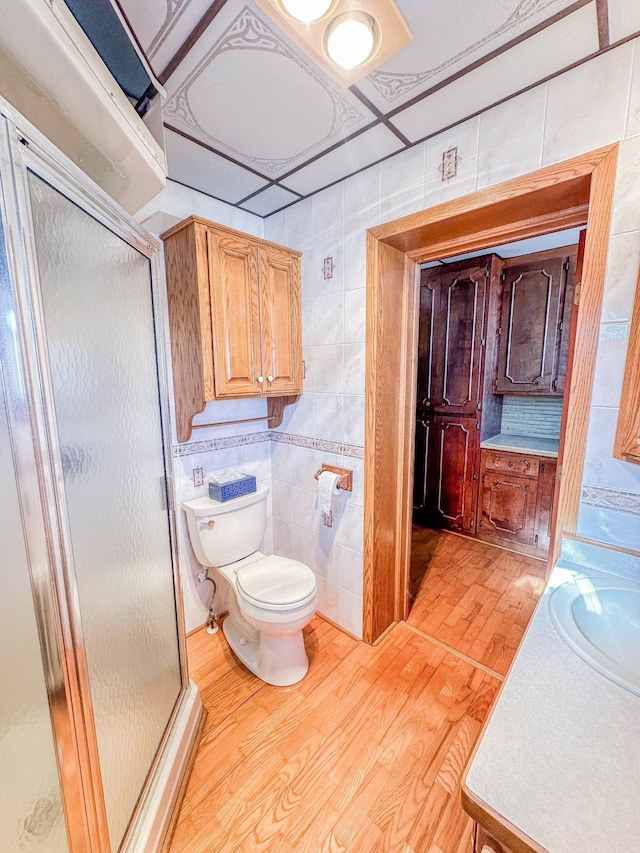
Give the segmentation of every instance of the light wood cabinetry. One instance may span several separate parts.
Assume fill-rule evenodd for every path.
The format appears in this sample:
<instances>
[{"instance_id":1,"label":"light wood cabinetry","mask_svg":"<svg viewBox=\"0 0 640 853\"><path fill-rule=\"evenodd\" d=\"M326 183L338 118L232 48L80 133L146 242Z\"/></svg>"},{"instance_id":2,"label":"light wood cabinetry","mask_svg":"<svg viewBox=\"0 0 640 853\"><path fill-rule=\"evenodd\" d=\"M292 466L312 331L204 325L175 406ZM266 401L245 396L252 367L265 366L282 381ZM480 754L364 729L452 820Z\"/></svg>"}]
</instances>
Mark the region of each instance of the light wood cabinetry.
<instances>
[{"instance_id":1,"label":"light wood cabinetry","mask_svg":"<svg viewBox=\"0 0 640 853\"><path fill-rule=\"evenodd\" d=\"M640 464L640 276L636 290L635 301L629 335L629 341L614 449L614 457L630 463Z\"/></svg>"},{"instance_id":2,"label":"light wood cabinetry","mask_svg":"<svg viewBox=\"0 0 640 853\"><path fill-rule=\"evenodd\" d=\"M546 556L550 539L550 524L556 468L556 460L549 458L516 453L481 450L481 476L477 531L479 538L505 545L511 544L534 556Z\"/></svg>"},{"instance_id":3,"label":"light wood cabinetry","mask_svg":"<svg viewBox=\"0 0 640 853\"><path fill-rule=\"evenodd\" d=\"M563 395L565 383L570 322L573 303L573 289L576 255L559 254L557 250L505 261L502 275L501 316L499 330L498 364L494 392L500 394Z\"/></svg>"},{"instance_id":4,"label":"light wood cabinetry","mask_svg":"<svg viewBox=\"0 0 640 853\"><path fill-rule=\"evenodd\" d=\"M269 413L281 412L285 401L292 402L302 391L302 360L299 253L220 226L194 216L189 218L161 236L164 240L178 441L187 441L191 433L193 417L204 409L208 401L252 397L278 398L278 402L269 403Z\"/></svg>"},{"instance_id":5,"label":"light wood cabinetry","mask_svg":"<svg viewBox=\"0 0 640 853\"><path fill-rule=\"evenodd\" d=\"M474 853L516 853L510 848L508 848L493 838L483 827L476 823L475 826L474 849Z\"/></svg>"}]
</instances>

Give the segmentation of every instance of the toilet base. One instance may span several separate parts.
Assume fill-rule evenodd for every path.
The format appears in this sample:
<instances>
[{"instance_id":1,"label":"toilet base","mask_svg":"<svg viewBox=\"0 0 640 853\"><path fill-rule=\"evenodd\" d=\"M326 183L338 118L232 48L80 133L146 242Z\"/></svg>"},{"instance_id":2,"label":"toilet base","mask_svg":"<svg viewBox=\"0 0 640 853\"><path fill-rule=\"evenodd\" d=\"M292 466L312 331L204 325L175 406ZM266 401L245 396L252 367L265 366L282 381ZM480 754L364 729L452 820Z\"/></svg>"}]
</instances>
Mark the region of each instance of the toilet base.
<instances>
[{"instance_id":1,"label":"toilet base","mask_svg":"<svg viewBox=\"0 0 640 853\"><path fill-rule=\"evenodd\" d=\"M234 619L234 615L231 612L223 622L223 631L231 649L243 664L255 675L263 681L274 686L290 686L302 680L308 671L309 663L304 644L302 630L286 635L275 635L253 630L247 624L248 632L243 631Z\"/></svg>"}]
</instances>

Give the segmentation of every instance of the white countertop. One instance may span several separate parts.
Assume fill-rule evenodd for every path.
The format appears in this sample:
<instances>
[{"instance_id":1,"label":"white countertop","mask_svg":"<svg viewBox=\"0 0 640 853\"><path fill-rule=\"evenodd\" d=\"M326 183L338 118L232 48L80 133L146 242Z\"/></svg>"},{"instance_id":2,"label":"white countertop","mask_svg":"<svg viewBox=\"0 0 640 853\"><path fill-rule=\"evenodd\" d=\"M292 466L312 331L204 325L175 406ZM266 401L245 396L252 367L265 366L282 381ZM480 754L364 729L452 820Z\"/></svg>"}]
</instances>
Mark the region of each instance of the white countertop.
<instances>
[{"instance_id":1,"label":"white countertop","mask_svg":"<svg viewBox=\"0 0 640 853\"><path fill-rule=\"evenodd\" d=\"M556 458L558 455L559 439L555 439L526 436L504 433L500 433L492 437L481 442L481 448L514 452L521 452L533 455L537 455Z\"/></svg>"},{"instance_id":2,"label":"white countertop","mask_svg":"<svg viewBox=\"0 0 640 853\"><path fill-rule=\"evenodd\" d=\"M573 572L585 576L596 576L598 572L561 559L553 572L542 599L534 615L468 773L465 784L471 795L480 799L550 853L630 853L640 850L640 699L595 671L567 646L551 622L548 607L549 594Z\"/></svg>"}]
</instances>

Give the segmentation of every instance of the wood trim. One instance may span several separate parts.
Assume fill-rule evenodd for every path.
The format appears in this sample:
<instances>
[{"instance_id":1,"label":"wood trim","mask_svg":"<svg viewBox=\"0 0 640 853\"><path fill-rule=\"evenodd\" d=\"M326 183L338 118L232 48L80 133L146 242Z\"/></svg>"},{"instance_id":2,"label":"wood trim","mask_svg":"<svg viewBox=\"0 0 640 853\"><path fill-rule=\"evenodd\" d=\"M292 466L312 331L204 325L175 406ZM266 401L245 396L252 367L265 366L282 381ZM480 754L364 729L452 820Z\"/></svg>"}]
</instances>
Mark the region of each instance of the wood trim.
<instances>
[{"instance_id":1,"label":"wood trim","mask_svg":"<svg viewBox=\"0 0 640 853\"><path fill-rule=\"evenodd\" d=\"M406 607L400 601L402 585L406 580L408 544L406 528L410 519L412 471L410 466L402 466L402 459L412 456L411 428L405 429L406 422L412 423L408 402L416 390L406 388L415 340L415 308L418 285L418 268L402 252L377 241L369 234L367 238L368 249L366 322L367 328L366 383L369 393L365 395L365 471L363 637L366 642L373 643ZM407 320L411 314L411 328L407 329ZM378 280L386 285L378 288ZM395 570L402 563L402 571Z\"/></svg>"},{"instance_id":2,"label":"wood trim","mask_svg":"<svg viewBox=\"0 0 640 853\"><path fill-rule=\"evenodd\" d=\"M558 490L558 505L556 517L555 541L550 544L554 553L558 550L562 533L575 533L581 496L583 466L597 349L598 345L613 195L616 172L618 149L617 145L610 148L593 170L590 189L589 210L574 348L572 358L572 375L564 390L569 392L561 475Z\"/></svg>"},{"instance_id":3,"label":"wood trim","mask_svg":"<svg viewBox=\"0 0 640 853\"><path fill-rule=\"evenodd\" d=\"M267 240L263 238L254 236L211 221L196 215L191 215L160 235L160 239L164 241L171 236L183 229L188 227L193 223L199 224L207 228L214 227L216 231L224 232L229 235L236 238L245 240L249 239L254 243L264 246L271 247L285 252L291 255L298 257L302 257L302 252Z\"/></svg>"},{"instance_id":4,"label":"wood trim","mask_svg":"<svg viewBox=\"0 0 640 853\"><path fill-rule=\"evenodd\" d=\"M610 43L609 21L608 6L608 0L596 0L596 8L598 32L599 45L600 51L608 47Z\"/></svg>"},{"instance_id":5,"label":"wood trim","mask_svg":"<svg viewBox=\"0 0 640 853\"><path fill-rule=\"evenodd\" d=\"M576 331L577 327L578 306L575 301L579 296L582 285L582 279L584 263L584 255L586 239L586 229L580 232L574 279L574 305L571 315L571 324L568 332L569 336L568 355L567 361L559 443L556 474L556 482L554 490L550 532L550 544L547 569L547 577L551 574L552 568L560 554L561 538L556 536L561 475L565 450L569 401L571 394L571 382L573 370Z\"/></svg>"},{"instance_id":6,"label":"wood trim","mask_svg":"<svg viewBox=\"0 0 640 853\"><path fill-rule=\"evenodd\" d=\"M196 43L214 19L226 4L226 0L214 0L200 20L184 41L158 77L159 82L164 85L171 76L188 53Z\"/></svg>"},{"instance_id":7,"label":"wood trim","mask_svg":"<svg viewBox=\"0 0 640 853\"><path fill-rule=\"evenodd\" d=\"M626 462L640 464L640 275L639 275L629 334L629 340L614 448L614 457Z\"/></svg>"},{"instance_id":8,"label":"wood trim","mask_svg":"<svg viewBox=\"0 0 640 853\"><path fill-rule=\"evenodd\" d=\"M618 145L612 145L371 229L367 236L367 350L365 396L365 465L363 638L371 644L404 609L403 585L408 569L407 527L411 508L411 490L407 488L413 465L413 415L408 404L413 391L398 387L413 379L409 363L415 359L415 312L416 264L486 248L523 237L588 223L580 316L577 329L575 363L571 384L565 459L560 487L556 539L564 533L575 533L581 486L582 468L597 344Z\"/></svg>"},{"instance_id":9,"label":"wood trim","mask_svg":"<svg viewBox=\"0 0 640 853\"><path fill-rule=\"evenodd\" d=\"M550 853L547 849L538 844L519 830L516 826L506 820L483 801L473 795L466 785L466 774L461 787L461 800L464 811L485 829L495 840L509 848L509 853ZM482 741L482 732L477 742Z\"/></svg>"}]
</instances>

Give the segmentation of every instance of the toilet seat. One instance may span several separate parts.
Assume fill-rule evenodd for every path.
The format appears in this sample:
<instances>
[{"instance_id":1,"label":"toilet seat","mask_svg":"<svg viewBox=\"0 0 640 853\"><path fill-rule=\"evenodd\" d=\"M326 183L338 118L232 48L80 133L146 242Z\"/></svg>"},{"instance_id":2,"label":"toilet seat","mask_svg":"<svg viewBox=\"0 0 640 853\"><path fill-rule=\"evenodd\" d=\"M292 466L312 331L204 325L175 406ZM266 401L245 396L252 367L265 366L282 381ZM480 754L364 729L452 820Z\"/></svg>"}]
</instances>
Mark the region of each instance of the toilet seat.
<instances>
[{"instance_id":1,"label":"toilet seat","mask_svg":"<svg viewBox=\"0 0 640 853\"><path fill-rule=\"evenodd\" d=\"M308 566L294 560L273 555L249 563L236 570L236 588L240 596L248 603L265 610L280 611L297 610L313 600L316 594L316 584L315 575Z\"/></svg>"}]
</instances>

